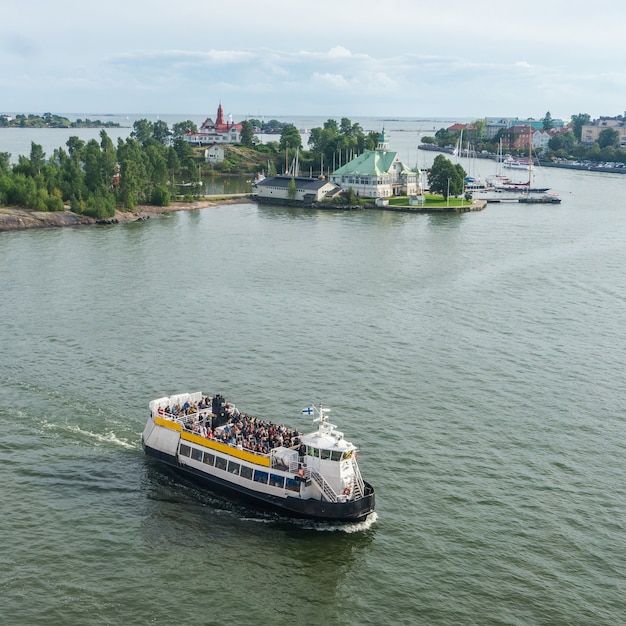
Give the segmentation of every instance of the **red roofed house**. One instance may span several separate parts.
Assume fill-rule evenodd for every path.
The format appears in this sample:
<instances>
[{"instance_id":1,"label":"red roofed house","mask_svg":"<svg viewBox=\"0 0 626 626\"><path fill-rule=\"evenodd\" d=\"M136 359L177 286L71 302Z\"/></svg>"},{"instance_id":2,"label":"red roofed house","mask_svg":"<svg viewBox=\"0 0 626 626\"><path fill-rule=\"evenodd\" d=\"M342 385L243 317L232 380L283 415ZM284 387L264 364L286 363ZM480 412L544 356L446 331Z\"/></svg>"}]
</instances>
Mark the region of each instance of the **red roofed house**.
<instances>
[{"instance_id":1,"label":"red roofed house","mask_svg":"<svg viewBox=\"0 0 626 626\"><path fill-rule=\"evenodd\" d=\"M231 121L225 123L221 102L217 111L217 117L215 123L210 117L205 120L197 133L188 132L184 137L187 142L198 145L211 145L217 143L239 143L241 139L242 124L236 124Z\"/></svg>"}]
</instances>

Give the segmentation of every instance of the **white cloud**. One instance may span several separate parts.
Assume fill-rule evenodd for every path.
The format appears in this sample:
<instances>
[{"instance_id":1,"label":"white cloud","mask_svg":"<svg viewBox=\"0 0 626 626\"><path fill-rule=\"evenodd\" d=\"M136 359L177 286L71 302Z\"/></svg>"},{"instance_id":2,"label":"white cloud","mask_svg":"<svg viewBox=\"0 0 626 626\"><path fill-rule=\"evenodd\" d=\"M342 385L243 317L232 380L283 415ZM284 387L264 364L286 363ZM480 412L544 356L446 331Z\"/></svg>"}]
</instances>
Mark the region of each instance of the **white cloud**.
<instances>
[{"instance_id":1,"label":"white cloud","mask_svg":"<svg viewBox=\"0 0 626 626\"><path fill-rule=\"evenodd\" d=\"M413 0L389 0L381 13L379 0L318 0L314 11L302 5L275 0L232 0L228 3L199 3L195 0L178 0L175 7L160 0L110 1L96 12L73 0L30 0L28 21L23 20L23 9L13 2L3 8L4 33L0 25L0 86L7 111L36 110L66 111L75 107L123 112L141 112L158 108L163 112L206 112L215 101L229 99L229 110L263 109L303 115L326 108L349 115L355 110L374 115L418 116L543 115L549 109L554 116L586 111L593 115L622 112L625 78L620 28L626 16L626 4L612 7L610 21L600 12L590 12L582 0L549 3L527 0L523 11L502 11L496 0L449 1L442 5L424 5ZM596 33L602 33L603 46L580 46Z\"/></svg>"}]
</instances>

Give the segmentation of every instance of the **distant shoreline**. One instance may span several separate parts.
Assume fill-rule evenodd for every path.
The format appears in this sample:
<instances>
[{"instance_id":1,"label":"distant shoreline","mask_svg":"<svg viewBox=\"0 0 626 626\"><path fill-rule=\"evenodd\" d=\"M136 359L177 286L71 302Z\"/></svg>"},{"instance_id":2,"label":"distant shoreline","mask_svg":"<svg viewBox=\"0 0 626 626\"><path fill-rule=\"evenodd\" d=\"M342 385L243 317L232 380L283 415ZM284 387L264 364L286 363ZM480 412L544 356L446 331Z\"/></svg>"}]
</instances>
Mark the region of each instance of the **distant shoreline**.
<instances>
[{"instance_id":1,"label":"distant shoreline","mask_svg":"<svg viewBox=\"0 0 626 626\"><path fill-rule=\"evenodd\" d=\"M535 159L535 163L540 167L545 167L567 169L582 171L599 172L607 173L626 174L626 167L608 167L591 163L580 163L547 161L539 159ZM443 148L429 144L420 144L417 149L421 150L449 154L453 154L454 148ZM474 156L481 159L488 159L495 160L496 155L492 154L484 154L478 153ZM467 159L467 155L460 155Z\"/></svg>"},{"instance_id":2,"label":"distant shoreline","mask_svg":"<svg viewBox=\"0 0 626 626\"><path fill-rule=\"evenodd\" d=\"M0 232L17 231L39 228L43 228L113 224L137 221L142 221L171 212L195 210L218 206L245 203L253 201L250 194L238 194L234 197L227 197L221 196L189 203L176 202L166 207L160 207L148 205L140 205L133 212L116 210L115 215L110 218L99 219L74 213L68 210L56 212L44 212L18 207L0 207Z\"/></svg>"}]
</instances>

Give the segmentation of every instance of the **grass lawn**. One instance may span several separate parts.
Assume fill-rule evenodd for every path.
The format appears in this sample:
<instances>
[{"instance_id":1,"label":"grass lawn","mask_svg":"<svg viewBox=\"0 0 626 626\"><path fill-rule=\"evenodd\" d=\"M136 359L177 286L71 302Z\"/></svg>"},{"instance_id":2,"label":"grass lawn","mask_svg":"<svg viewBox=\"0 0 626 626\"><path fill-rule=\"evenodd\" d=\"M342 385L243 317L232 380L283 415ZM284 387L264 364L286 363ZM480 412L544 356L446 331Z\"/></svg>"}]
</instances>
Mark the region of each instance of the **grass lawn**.
<instances>
[{"instance_id":1,"label":"grass lawn","mask_svg":"<svg viewBox=\"0 0 626 626\"><path fill-rule=\"evenodd\" d=\"M448 206L452 207L467 206L471 205L472 201L465 200L464 198L449 197L448 202L442 196L438 195L425 194L425 204L421 206L430 207L439 207ZM409 206L409 197L394 197L389 199L389 204L399 206Z\"/></svg>"}]
</instances>

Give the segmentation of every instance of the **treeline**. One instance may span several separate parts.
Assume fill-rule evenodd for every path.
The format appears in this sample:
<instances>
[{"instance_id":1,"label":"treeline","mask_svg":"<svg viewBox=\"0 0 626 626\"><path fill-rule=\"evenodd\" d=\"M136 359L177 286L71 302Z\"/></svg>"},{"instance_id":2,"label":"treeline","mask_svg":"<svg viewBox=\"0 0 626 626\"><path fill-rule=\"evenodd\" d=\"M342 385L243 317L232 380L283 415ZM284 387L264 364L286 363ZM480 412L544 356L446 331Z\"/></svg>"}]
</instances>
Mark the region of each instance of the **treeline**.
<instances>
[{"instance_id":1,"label":"treeline","mask_svg":"<svg viewBox=\"0 0 626 626\"><path fill-rule=\"evenodd\" d=\"M169 205L171 200L170 190L172 181L178 176L196 180L197 161L189 144L179 137L171 138L171 133L164 122L153 123L146 120L140 120L134 123L134 129L126 140L119 138L116 146L103 129L100 133L100 141L93 139L86 142L73 135L66 143L67 149L59 148L47 159L41 145L32 142L29 157L21 156L16 164L10 165L10 153L0 153L0 204L20 206L40 211L62 211L67 204L74 212L99 218L112 217L117 206L133 211L138 204Z\"/></svg>"},{"instance_id":2,"label":"treeline","mask_svg":"<svg viewBox=\"0 0 626 626\"><path fill-rule=\"evenodd\" d=\"M372 131L366 133L358 123L352 123L350 119L343 117L340 122L329 118L322 127L313 128L310 132L308 140L308 150L303 146L300 132L293 124L285 124L282 128L279 141L256 146L257 151L266 152L272 157L275 170L269 174L286 171L290 166L290 162L298 151L299 170L305 175L309 173L321 174L329 170L333 171L357 155L367 150L375 149L380 136L380 132ZM243 122L244 128L242 134L242 143L246 143L245 135L247 122ZM251 140L249 145L254 145Z\"/></svg>"}]
</instances>

